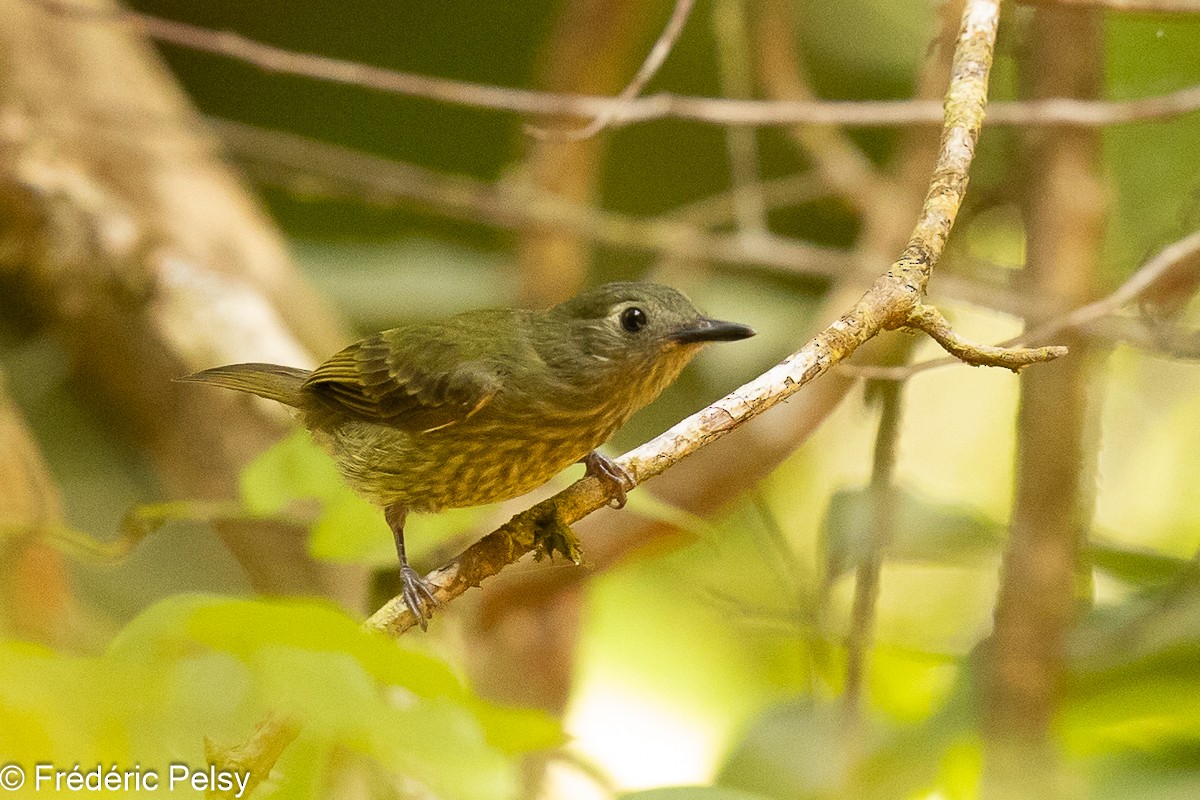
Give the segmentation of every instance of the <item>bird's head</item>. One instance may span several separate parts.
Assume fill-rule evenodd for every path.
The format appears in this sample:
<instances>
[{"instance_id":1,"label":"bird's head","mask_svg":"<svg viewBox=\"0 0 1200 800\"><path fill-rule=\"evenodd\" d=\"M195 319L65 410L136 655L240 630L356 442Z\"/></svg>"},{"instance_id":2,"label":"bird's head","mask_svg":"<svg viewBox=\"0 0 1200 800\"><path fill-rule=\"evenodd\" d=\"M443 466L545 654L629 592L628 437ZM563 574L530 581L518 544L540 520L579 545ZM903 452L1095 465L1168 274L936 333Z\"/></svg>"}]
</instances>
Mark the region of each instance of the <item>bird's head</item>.
<instances>
[{"instance_id":1,"label":"bird's head","mask_svg":"<svg viewBox=\"0 0 1200 800\"><path fill-rule=\"evenodd\" d=\"M557 364L600 376L625 375L631 380L646 379L654 383L654 395L672 381L703 345L712 342L740 340L755 335L755 330L741 324L711 319L701 314L686 296L671 287L645 282L619 282L606 284L583 293L547 311L543 317L547 337L552 338L551 355Z\"/></svg>"}]
</instances>

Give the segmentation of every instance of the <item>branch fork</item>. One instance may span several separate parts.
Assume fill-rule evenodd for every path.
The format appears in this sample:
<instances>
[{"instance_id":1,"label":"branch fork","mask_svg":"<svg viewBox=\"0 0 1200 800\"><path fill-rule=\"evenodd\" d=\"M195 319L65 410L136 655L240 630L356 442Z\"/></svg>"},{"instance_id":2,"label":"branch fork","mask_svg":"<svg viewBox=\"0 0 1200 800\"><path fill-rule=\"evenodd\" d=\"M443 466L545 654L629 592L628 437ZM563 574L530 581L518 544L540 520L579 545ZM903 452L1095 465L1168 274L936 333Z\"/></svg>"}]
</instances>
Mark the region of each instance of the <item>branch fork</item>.
<instances>
[{"instance_id":1,"label":"branch fork","mask_svg":"<svg viewBox=\"0 0 1200 800\"><path fill-rule=\"evenodd\" d=\"M967 0L944 109L944 125L939 155L923 208L907 247L885 275L881 276L854 307L773 368L614 462L640 484L787 398L853 354L857 348L884 330L911 328L925 331L950 352L970 364L1002 366L1013 370L1064 355L1065 348L1007 348L976 345L955 334L942 314L923 302L933 265L938 261L963 198L986 103L988 77L999 19L999 0ZM462 554L427 578L439 602L447 602L536 549L538 524L549 514L567 526L605 505L612 497L611 486L597 477L587 476L550 498L522 513L466 549ZM402 599L392 599L366 621L364 628L398 636L417 622ZM262 742L282 741L291 731L282 722L255 734ZM266 751L258 766L268 773L280 749ZM213 752L213 760L222 760L222 752Z\"/></svg>"},{"instance_id":2,"label":"branch fork","mask_svg":"<svg viewBox=\"0 0 1200 800\"><path fill-rule=\"evenodd\" d=\"M1065 346L1045 346L1032 348L1016 346L1010 347L977 344L963 337L953 330L945 316L934 306L919 303L909 314L904 327L925 332L954 357L972 366L991 366L1002 367L1018 373L1021 369L1032 364L1048 362L1067 354L1068 350Z\"/></svg>"}]
</instances>

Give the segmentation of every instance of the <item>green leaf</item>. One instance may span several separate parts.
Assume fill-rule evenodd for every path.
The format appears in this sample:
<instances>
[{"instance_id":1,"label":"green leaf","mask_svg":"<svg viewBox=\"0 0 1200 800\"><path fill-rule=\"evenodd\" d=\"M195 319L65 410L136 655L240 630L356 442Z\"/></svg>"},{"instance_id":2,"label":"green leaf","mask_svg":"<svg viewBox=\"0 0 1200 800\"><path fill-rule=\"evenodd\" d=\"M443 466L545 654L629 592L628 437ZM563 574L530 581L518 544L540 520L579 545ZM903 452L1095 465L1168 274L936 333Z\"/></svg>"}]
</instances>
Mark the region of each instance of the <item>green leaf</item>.
<instances>
[{"instance_id":1,"label":"green leaf","mask_svg":"<svg viewBox=\"0 0 1200 800\"><path fill-rule=\"evenodd\" d=\"M350 491L341 479L332 460L316 446L305 431L298 430L263 453L243 469L239 481L242 500L247 509L254 514L273 514L282 512L298 499L328 500L337 498L343 490Z\"/></svg>"},{"instance_id":2,"label":"green leaf","mask_svg":"<svg viewBox=\"0 0 1200 800\"><path fill-rule=\"evenodd\" d=\"M996 555L1005 535L1002 526L982 515L965 508L937 505L895 488L897 512L895 531L886 553L888 560L978 566ZM823 524L823 539L826 563L831 575L840 575L854 568L865 554L871 531L871 503L869 489L836 492L831 499Z\"/></svg>"},{"instance_id":3,"label":"green leaf","mask_svg":"<svg viewBox=\"0 0 1200 800\"><path fill-rule=\"evenodd\" d=\"M393 564L396 558L390 530L380 510L352 490L342 479L331 458L318 447L305 432L298 430L263 453L243 470L239 478L243 505L253 514L279 514L299 501L318 501L321 511L310 529L309 552L314 558L340 563L364 563L383 566Z\"/></svg>"},{"instance_id":4,"label":"green leaf","mask_svg":"<svg viewBox=\"0 0 1200 800\"><path fill-rule=\"evenodd\" d=\"M328 770L352 753L389 783L398 776L448 800L487 800L516 796L518 772L513 754L560 745L563 737L557 722L536 710L501 708L476 696L444 661L364 629L341 611L327 604L295 601L258 601L191 595L167 598L131 622L98 658L68 658L28 645L0 644L0 749L7 757L75 764L117 763L164 769L173 761L202 764L204 738L227 744L245 740L255 722L271 711L294 715L304 722L300 736L277 767L279 777L263 796L322 797Z\"/></svg>"},{"instance_id":5,"label":"green leaf","mask_svg":"<svg viewBox=\"0 0 1200 800\"><path fill-rule=\"evenodd\" d=\"M397 557L393 536L381 510L347 488L345 493L324 500L321 515L311 528L307 551L313 558L336 563L356 563L379 567L396 566Z\"/></svg>"},{"instance_id":6,"label":"green leaf","mask_svg":"<svg viewBox=\"0 0 1200 800\"><path fill-rule=\"evenodd\" d=\"M1200 659L1200 589L1193 580L1135 596L1116 606L1095 608L1072 632L1070 642L1069 679L1059 723L1063 738L1074 751L1091 754L1130 751L1156 752L1184 744L1194 749L1200 747L1200 678L1195 667Z\"/></svg>"},{"instance_id":7,"label":"green leaf","mask_svg":"<svg viewBox=\"0 0 1200 800\"><path fill-rule=\"evenodd\" d=\"M1000 553L1006 538L1005 526L968 508L934 503L896 487L897 501L896 529L884 556L891 562L920 562L960 566L982 566ZM831 575L840 575L854 568L863 555L871 534L872 518L870 491L865 489L836 492L830 501L823 524L823 538L826 563ZM1085 550L1096 569L1137 586L1157 586L1174 579L1188 566L1189 560L1123 544L1094 535Z\"/></svg>"},{"instance_id":8,"label":"green leaf","mask_svg":"<svg viewBox=\"0 0 1200 800\"><path fill-rule=\"evenodd\" d=\"M967 692L955 691L944 708L923 724L891 728L867 725L859 732L854 748L847 747L846 721L841 706L808 701L779 704L765 711L733 749L719 776L719 784L781 800L796 800L839 797L878 798L906 797L935 781L947 751L966 734L968 721L963 711L973 701Z\"/></svg>"},{"instance_id":9,"label":"green leaf","mask_svg":"<svg viewBox=\"0 0 1200 800\"><path fill-rule=\"evenodd\" d=\"M1138 586L1151 586L1163 584L1179 577L1190 564L1189 560L1145 549L1093 538L1088 544L1087 553L1095 567L1106 572L1112 576Z\"/></svg>"}]
</instances>

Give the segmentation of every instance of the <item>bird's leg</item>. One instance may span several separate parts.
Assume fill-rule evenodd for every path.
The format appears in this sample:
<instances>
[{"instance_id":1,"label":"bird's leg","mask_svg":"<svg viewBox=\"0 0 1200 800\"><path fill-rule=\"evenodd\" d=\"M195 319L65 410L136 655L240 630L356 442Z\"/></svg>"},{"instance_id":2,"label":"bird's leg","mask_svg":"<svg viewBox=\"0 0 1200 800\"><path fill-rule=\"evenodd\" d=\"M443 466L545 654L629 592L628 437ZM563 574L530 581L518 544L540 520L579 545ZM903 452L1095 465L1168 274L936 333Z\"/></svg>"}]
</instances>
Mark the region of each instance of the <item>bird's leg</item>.
<instances>
[{"instance_id":1,"label":"bird's leg","mask_svg":"<svg viewBox=\"0 0 1200 800\"><path fill-rule=\"evenodd\" d=\"M540 561L544 557L552 560L555 550L575 564L580 565L583 559L578 539L569 525L561 517L556 506L550 506L534 523L535 560Z\"/></svg>"},{"instance_id":2,"label":"bird's leg","mask_svg":"<svg viewBox=\"0 0 1200 800\"><path fill-rule=\"evenodd\" d=\"M586 469L585 475L601 480L609 486L611 497L608 505L618 509L622 508L626 505L627 499L626 492L634 487L634 477L615 461L594 449L581 460Z\"/></svg>"},{"instance_id":3,"label":"bird's leg","mask_svg":"<svg viewBox=\"0 0 1200 800\"><path fill-rule=\"evenodd\" d=\"M439 604L430 585L409 565L405 554L404 537L404 525L408 509L401 503L397 502L385 507L385 517L393 532L400 565L401 594L405 602L413 613L422 630L427 630L428 619L432 616L432 609Z\"/></svg>"}]
</instances>

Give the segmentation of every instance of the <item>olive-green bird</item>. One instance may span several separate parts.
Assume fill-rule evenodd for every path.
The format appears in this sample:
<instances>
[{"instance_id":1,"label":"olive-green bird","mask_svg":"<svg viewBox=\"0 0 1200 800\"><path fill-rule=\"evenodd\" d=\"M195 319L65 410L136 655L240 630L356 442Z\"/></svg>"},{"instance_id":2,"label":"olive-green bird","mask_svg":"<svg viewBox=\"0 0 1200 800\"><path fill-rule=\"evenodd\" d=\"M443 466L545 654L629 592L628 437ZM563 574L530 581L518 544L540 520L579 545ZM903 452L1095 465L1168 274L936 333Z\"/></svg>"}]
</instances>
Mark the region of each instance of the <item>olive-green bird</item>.
<instances>
[{"instance_id":1,"label":"olive-green bird","mask_svg":"<svg viewBox=\"0 0 1200 800\"><path fill-rule=\"evenodd\" d=\"M544 311L506 309L469 311L437 322L393 328L350 345L314 370L258 363L215 367L182 379L255 394L298 409L300 421L332 456L348 484L384 509L399 554L403 596L423 627L436 602L429 585L407 564L403 528L408 511L431 511L499 502L530 492L573 463L584 462L588 473L608 481L618 508L632 482L628 473L595 449L672 382L706 342L740 340L755 335L746 325L707 319L678 290L650 283L622 282L603 285Z\"/></svg>"}]
</instances>

